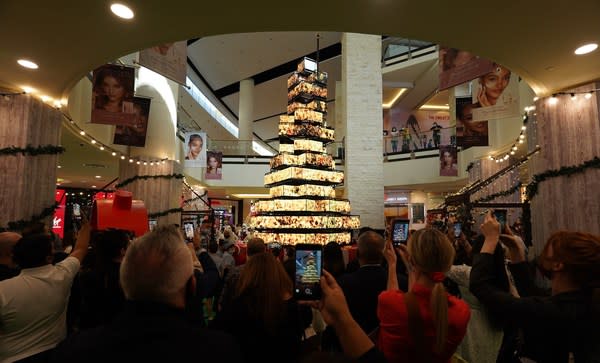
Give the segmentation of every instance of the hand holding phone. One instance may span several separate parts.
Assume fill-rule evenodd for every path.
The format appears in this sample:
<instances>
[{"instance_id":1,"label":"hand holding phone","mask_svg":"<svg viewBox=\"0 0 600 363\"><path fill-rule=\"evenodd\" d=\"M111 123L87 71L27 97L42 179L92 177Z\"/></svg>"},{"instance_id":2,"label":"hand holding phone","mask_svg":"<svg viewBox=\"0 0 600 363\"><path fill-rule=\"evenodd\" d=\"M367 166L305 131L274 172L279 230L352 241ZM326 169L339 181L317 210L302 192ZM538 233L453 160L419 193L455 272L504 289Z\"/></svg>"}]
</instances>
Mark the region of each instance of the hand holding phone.
<instances>
[{"instance_id":1,"label":"hand holding phone","mask_svg":"<svg viewBox=\"0 0 600 363\"><path fill-rule=\"evenodd\" d=\"M321 296L320 280L322 272L322 246L310 244L297 244L295 254L295 268L294 291L294 295L297 300L319 300Z\"/></svg>"}]
</instances>

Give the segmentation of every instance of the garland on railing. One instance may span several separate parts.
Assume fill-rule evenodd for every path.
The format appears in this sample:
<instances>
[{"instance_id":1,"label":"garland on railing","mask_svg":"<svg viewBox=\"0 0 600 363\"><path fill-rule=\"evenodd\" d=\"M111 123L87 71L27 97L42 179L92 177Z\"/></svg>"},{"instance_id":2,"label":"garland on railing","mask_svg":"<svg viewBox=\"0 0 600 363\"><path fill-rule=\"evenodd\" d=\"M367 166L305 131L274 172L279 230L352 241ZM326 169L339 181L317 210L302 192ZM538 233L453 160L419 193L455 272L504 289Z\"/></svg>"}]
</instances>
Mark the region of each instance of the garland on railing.
<instances>
[{"instance_id":1,"label":"garland on railing","mask_svg":"<svg viewBox=\"0 0 600 363\"><path fill-rule=\"evenodd\" d=\"M185 175L181 174L170 174L168 175L137 175L128 179L127 179L120 183L116 184L115 188L121 188L127 185L132 183L137 180L158 179L183 179Z\"/></svg>"},{"instance_id":2,"label":"garland on railing","mask_svg":"<svg viewBox=\"0 0 600 363\"><path fill-rule=\"evenodd\" d=\"M518 191L522 184L519 182L514 186L507 190L495 193L485 197L480 198L472 202L473 203L483 203L491 201L499 197L504 197L509 196Z\"/></svg>"},{"instance_id":3,"label":"garland on railing","mask_svg":"<svg viewBox=\"0 0 600 363\"><path fill-rule=\"evenodd\" d=\"M0 149L0 155L17 155L19 154L36 156L39 155L51 155L60 154L64 152L65 148L61 146L49 145L42 145L35 147L31 145L28 145L24 148L12 146Z\"/></svg>"},{"instance_id":4,"label":"garland on railing","mask_svg":"<svg viewBox=\"0 0 600 363\"><path fill-rule=\"evenodd\" d=\"M181 208L173 208L165 211L148 214L148 218L156 218L168 215L169 214L182 212L184 210Z\"/></svg>"},{"instance_id":5,"label":"garland on railing","mask_svg":"<svg viewBox=\"0 0 600 363\"><path fill-rule=\"evenodd\" d=\"M548 170L542 173L537 174L533 176L531 183L528 184L526 188L526 195L528 200L532 200L533 197L537 194L538 190L538 184L548 179L561 176L570 176L576 174L583 173L586 169L591 168L596 168L600 169L600 157L597 156L592 159L584 162L578 165L572 166L564 166L557 170Z\"/></svg>"},{"instance_id":6,"label":"garland on railing","mask_svg":"<svg viewBox=\"0 0 600 363\"><path fill-rule=\"evenodd\" d=\"M47 217L52 215L57 207L58 207L58 203L53 203L53 205L44 209L40 214L34 216L29 220L22 220L10 222L8 224L8 228L11 230L20 231L32 223L37 222Z\"/></svg>"}]
</instances>

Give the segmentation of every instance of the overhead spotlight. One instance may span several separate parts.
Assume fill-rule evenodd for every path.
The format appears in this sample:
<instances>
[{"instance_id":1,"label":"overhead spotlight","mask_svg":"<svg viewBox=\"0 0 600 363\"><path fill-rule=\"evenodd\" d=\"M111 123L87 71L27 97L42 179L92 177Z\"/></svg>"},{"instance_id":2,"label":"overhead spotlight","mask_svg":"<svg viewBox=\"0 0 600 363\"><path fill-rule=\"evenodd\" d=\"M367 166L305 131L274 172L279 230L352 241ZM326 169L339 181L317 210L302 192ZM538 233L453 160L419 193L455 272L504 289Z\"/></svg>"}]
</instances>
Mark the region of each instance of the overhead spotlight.
<instances>
[{"instance_id":1,"label":"overhead spotlight","mask_svg":"<svg viewBox=\"0 0 600 363\"><path fill-rule=\"evenodd\" d=\"M81 130L83 131L80 131L80 135L84 136L85 135L85 131Z\"/></svg>"},{"instance_id":2,"label":"overhead spotlight","mask_svg":"<svg viewBox=\"0 0 600 363\"><path fill-rule=\"evenodd\" d=\"M125 158L125 156L123 155L121 155L121 159L124 160Z\"/></svg>"},{"instance_id":3,"label":"overhead spotlight","mask_svg":"<svg viewBox=\"0 0 600 363\"><path fill-rule=\"evenodd\" d=\"M558 99L556 95L557 94L553 94L551 98L550 97L549 102L551 105L555 105L558 101Z\"/></svg>"},{"instance_id":4,"label":"overhead spotlight","mask_svg":"<svg viewBox=\"0 0 600 363\"><path fill-rule=\"evenodd\" d=\"M38 69L39 67L36 63L26 59L21 59L17 60L17 62L18 64L25 68L32 69Z\"/></svg>"},{"instance_id":5,"label":"overhead spotlight","mask_svg":"<svg viewBox=\"0 0 600 363\"><path fill-rule=\"evenodd\" d=\"M493 156L490 155L489 158L490 160L494 160Z\"/></svg>"},{"instance_id":6,"label":"overhead spotlight","mask_svg":"<svg viewBox=\"0 0 600 363\"><path fill-rule=\"evenodd\" d=\"M117 16L124 19L132 19L134 16L134 12L127 6L123 4L117 3L115 3L110 6L111 11Z\"/></svg>"},{"instance_id":7,"label":"overhead spotlight","mask_svg":"<svg viewBox=\"0 0 600 363\"><path fill-rule=\"evenodd\" d=\"M164 160L163 159L162 164L165 164L166 161Z\"/></svg>"},{"instance_id":8,"label":"overhead spotlight","mask_svg":"<svg viewBox=\"0 0 600 363\"><path fill-rule=\"evenodd\" d=\"M591 99L592 95L591 92L587 92L584 97L586 98L584 99Z\"/></svg>"},{"instance_id":9,"label":"overhead spotlight","mask_svg":"<svg viewBox=\"0 0 600 363\"><path fill-rule=\"evenodd\" d=\"M508 160L510 156L507 154L506 154L504 158L506 160Z\"/></svg>"},{"instance_id":10,"label":"overhead spotlight","mask_svg":"<svg viewBox=\"0 0 600 363\"><path fill-rule=\"evenodd\" d=\"M96 144L96 140L92 139L91 142L92 144Z\"/></svg>"},{"instance_id":11,"label":"overhead spotlight","mask_svg":"<svg viewBox=\"0 0 600 363\"><path fill-rule=\"evenodd\" d=\"M521 128L521 130L525 131L527 128L524 124Z\"/></svg>"},{"instance_id":12,"label":"overhead spotlight","mask_svg":"<svg viewBox=\"0 0 600 363\"><path fill-rule=\"evenodd\" d=\"M598 48L598 44L596 43L588 43L590 44L586 44L577 48L574 52L577 55L582 55L587 54L594 51Z\"/></svg>"},{"instance_id":13,"label":"overhead spotlight","mask_svg":"<svg viewBox=\"0 0 600 363\"><path fill-rule=\"evenodd\" d=\"M112 156L116 156L118 154L116 152L112 152Z\"/></svg>"}]
</instances>

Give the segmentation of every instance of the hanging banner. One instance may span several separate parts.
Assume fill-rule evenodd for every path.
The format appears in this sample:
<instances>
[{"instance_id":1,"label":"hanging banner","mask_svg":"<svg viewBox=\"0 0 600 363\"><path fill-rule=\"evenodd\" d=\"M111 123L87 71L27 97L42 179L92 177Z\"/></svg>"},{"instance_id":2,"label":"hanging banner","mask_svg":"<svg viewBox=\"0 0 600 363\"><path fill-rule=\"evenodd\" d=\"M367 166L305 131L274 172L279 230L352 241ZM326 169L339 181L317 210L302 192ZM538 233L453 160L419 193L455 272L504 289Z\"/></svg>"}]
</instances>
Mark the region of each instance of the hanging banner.
<instances>
[{"instance_id":1,"label":"hanging banner","mask_svg":"<svg viewBox=\"0 0 600 363\"><path fill-rule=\"evenodd\" d=\"M472 121L473 117L473 110L472 97L455 97L456 105L456 126L457 146L464 148L475 146L488 146L489 142L488 129L488 121Z\"/></svg>"},{"instance_id":2,"label":"hanging banner","mask_svg":"<svg viewBox=\"0 0 600 363\"><path fill-rule=\"evenodd\" d=\"M150 98L134 97L134 121L132 124L122 125L117 125L115 129L113 144L126 145L138 147L144 147L146 138L148 123L151 102Z\"/></svg>"},{"instance_id":3,"label":"hanging banner","mask_svg":"<svg viewBox=\"0 0 600 363\"><path fill-rule=\"evenodd\" d=\"M478 57L466 51L457 49L440 46L439 55L439 90L443 90L472 80L494 70L495 66L494 62Z\"/></svg>"},{"instance_id":4,"label":"hanging banner","mask_svg":"<svg viewBox=\"0 0 600 363\"><path fill-rule=\"evenodd\" d=\"M187 58L187 41L179 41L181 42L169 43L164 43L148 49L143 50L139 52L139 64L183 85L186 84Z\"/></svg>"},{"instance_id":5,"label":"hanging banner","mask_svg":"<svg viewBox=\"0 0 600 363\"><path fill-rule=\"evenodd\" d=\"M220 180L222 179L222 160L223 156L222 152L218 151L207 151L207 166L205 174L205 179Z\"/></svg>"},{"instance_id":6,"label":"hanging banner","mask_svg":"<svg viewBox=\"0 0 600 363\"><path fill-rule=\"evenodd\" d=\"M107 64L98 68L93 71L92 90L92 111L90 123L118 125L133 124L135 119L134 108L134 68L117 65Z\"/></svg>"},{"instance_id":7,"label":"hanging banner","mask_svg":"<svg viewBox=\"0 0 600 363\"><path fill-rule=\"evenodd\" d=\"M66 205L66 198L64 189L57 189L55 193L55 199L57 206L54 212L52 227L52 232L57 235L62 239L64 237L64 233L65 221L64 221Z\"/></svg>"},{"instance_id":8,"label":"hanging banner","mask_svg":"<svg viewBox=\"0 0 600 363\"><path fill-rule=\"evenodd\" d=\"M472 82L473 121L482 121L519 116L519 99L518 78L516 75L512 75L510 70L500 65L496 65L494 70L480 77Z\"/></svg>"},{"instance_id":9,"label":"hanging banner","mask_svg":"<svg viewBox=\"0 0 600 363\"><path fill-rule=\"evenodd\" d=\"M195 131L197 132L191 132L185 133L185 138L184 153L185 155L184 166L188 168L202 167L206 167L206 132Z\"/></svg>"},{"instance_id":10,"label":"hanging banner","mask_svg":"<svg viewBox=\"0 0 600 363\"><path fill-rule=\"evenodd\" d=\"M440 176L458 176L457 159L457 147L454 145L442 145L439 147L440 167Z\"/></svg>"}]
</instances>

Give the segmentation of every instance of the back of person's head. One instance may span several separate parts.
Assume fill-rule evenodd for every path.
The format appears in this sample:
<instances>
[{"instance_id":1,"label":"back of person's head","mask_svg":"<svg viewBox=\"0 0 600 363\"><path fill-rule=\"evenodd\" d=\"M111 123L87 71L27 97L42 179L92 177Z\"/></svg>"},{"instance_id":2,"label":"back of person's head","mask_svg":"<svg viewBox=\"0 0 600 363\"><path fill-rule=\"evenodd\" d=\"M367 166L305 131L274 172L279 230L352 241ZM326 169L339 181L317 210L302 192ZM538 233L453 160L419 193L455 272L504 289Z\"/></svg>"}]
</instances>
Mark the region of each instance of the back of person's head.
<instances>
[{"instance_id":1,"label":"back of person's head","mask_svg":"<svg viewBox=\"0 0 600 363\"><path fill-rule=\"evenodd\" d=\"M181 294L185 292L186 285L193 273L192 258L189 250L183 240L182 236L177 227L167 225L157 227L156 229L133 241L128 248L120 268L120 280L125 296L128 300L158 302L170 304Z\"/></svg>"},{"instance_id":2,"label":"back of person's head","mask_svg":"<svg viewBox=\"0 0 600 363\"><path fill-rule=\"evenodd\" d=\"M282 250L281 246L282 245L277 242L272 242L267 245L267 247L274 257L279 258L281 254L281 250Z\"/></svg>"},{"instance_id":3,"label":"back of person's head","mask_svg":"<svg viewBox=\"0 0 600 363\"><path fill-rule=\"evenodd\" d=\"M340 245L335 242L329 242L324 246L323 253L323 268L331 274L336 277L342 275L345 271L344 261L343 257L343 253Z\"/></svg>"},{"instance_id":4,"label":"back of person's head","mask_svg":"<svg viewBox=\"0 0 600 363\"><path fill-rule=\"evenodd\" d=\"M208 252L212 254L217 253L218 251L218 244L216 242L210 241L208 245Z\"/></svg>"},{"instance_id":5,"label":"back of person's head","mask_svg":"<svg viewBox=\"0 0 600 363\"><path fill-rule=\"evenodd\" d=\"M248 300L248 306L252 306L251 313L255 315L253 317L264 322L269 329L273 329L277 323L282 318L285 311L283 303L285 299L291 297L292 291L292 283L283 266L271 253L259 253L247 261L236 285L235 296L238 297L242 296Z\"/></svg>"},{"instance_id":6,"label":"back of person's head","mask_svg":"<svg viewBox=\"0 0 600 363\"><path fill-rule=\"evenodd\" d=\"M295 247L291 245L288 245L284 246L284 255L289 259L294 259L295 257Z\"/></svg>"},{"instance_id":7,"label":"back of person's head","mask_svg":"<svg viewBox=\"0 0 600 363\"><path fill-rule=\"evenodd\" d=\"M258 254L263 253L266 251L266 245L263 239L255 237L256 238L251 238L247 243L247 256L250 257L254 256Z\"/></svg>"},{"instance_id":8,"label":"back of person's head","mask_svg":"<svg viewBox=\"0 0 600 363\"><path fill-rule=\"evenodd\" d=\"M32 222L23 228L22 235L24 236L42 234L48 234L49 232L47 228L45 223L41 222Z\"/></svg>"},{"instance_id":9,"label":"back of person's head","mask_svg":"<svg viewBox=\"0 0 600 363\"><path fill-rule=\"evenodd\" d=\"M13 249L16 243L21 239L21 235L17 233L13 232L0 232L0 264L5 264L11 266L14 264L13 255Z\"/></svg>"},{"instance_id":10,"label":"back of person's head","mask_svg":"<svg viewBox=\"0 0 600 363\"><path fill-rule=\"evenodd\" d=\"M552 234L548 240L544 248L540 257L540 265L541 269L551 276L551 272L556 264L562 264L565 272L572 283L582 288L600 288L600 236L587 233L564 231L560 231Z\"/></svg>"},{"instance_id":11,"label":"back of person's head","mask_svg":"<svg viewBox=\"0 0 600 363\"><path fill-rule=\"evenodd\" d=\"M46 265L50 263L52 254L52 238L49 234L43 233L38 234L29 234L20 239L13 247L13 259L22 269L38 267Z\"/></svg>"},{"instance_id":12,"label":"back of person's head","mask_svg":"<svg viewBox=\"0 0 600 363\"><path fill-rule=\"evenodd\" d=\"M442 352L445 347L448 333L448 305L446 292L443 283L443 274L447 272L451 267L455 256L455 250L445 234L435 229L429 228L416 231L409 240L407 246L411 262L422 273L431 278L434 282L434 287L432 291L430 305L436 333L436 337L435 352Z\"/></svg>"},{"instance_id":13,"label":"back of person's head","mask_svg":"<svg viewBox=\"0 0 600 363\"><path fill-rule=\"evenodd\" d=\"M105 265L122 256L123 251L127 249L130 241L128 232L120 229L108 229L95 234L95 242L94 244L97 250L97 254L98 262Z\"/></svg>"},{"instance_id":14,"label":"back of person's head","mask_svg":"<svg viewBox=\"0 0 600 363\"><path fill-rule=\"evenodd\" d=\"M223 234L223 235L225 239L229 239L231 236L231 230L229 229L225 229L224 233Z\"/></svg>"},{"instance_id":15,"label":"back of person's head","mask_svg":"<svg viewBox=\"0 0 600 363\"><path fill-rule=\"evenodd\" d=\"M359 261L361 265L366 264L380 264L383 259L383 253L385 246L385 241L381 235L374 231L368 231L361 235L358 239Z\"/></svg>"}]
</instances>

